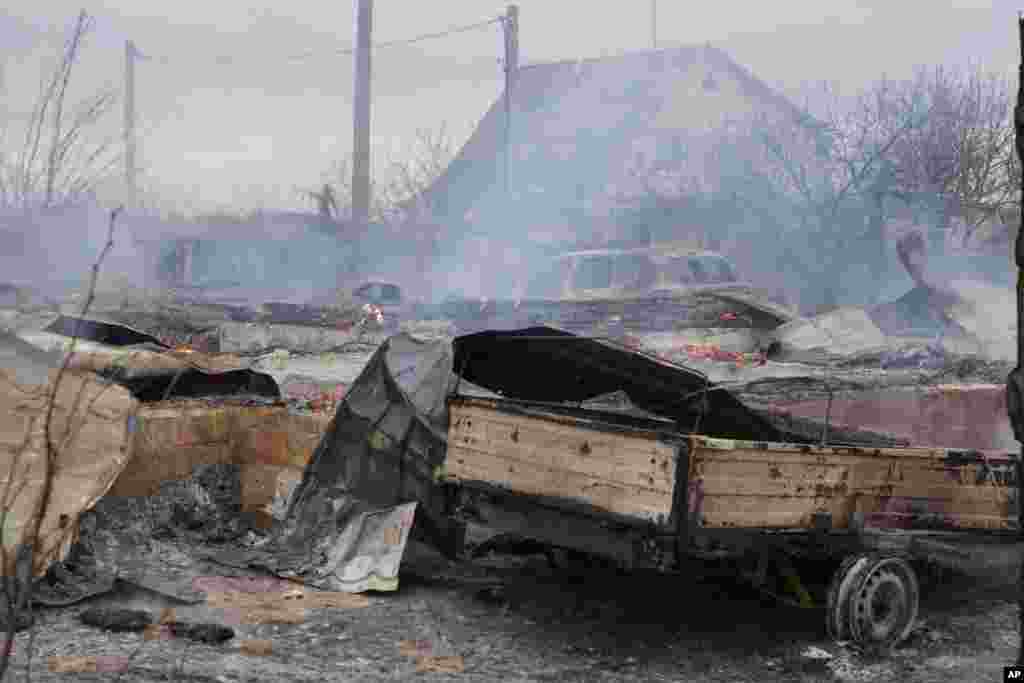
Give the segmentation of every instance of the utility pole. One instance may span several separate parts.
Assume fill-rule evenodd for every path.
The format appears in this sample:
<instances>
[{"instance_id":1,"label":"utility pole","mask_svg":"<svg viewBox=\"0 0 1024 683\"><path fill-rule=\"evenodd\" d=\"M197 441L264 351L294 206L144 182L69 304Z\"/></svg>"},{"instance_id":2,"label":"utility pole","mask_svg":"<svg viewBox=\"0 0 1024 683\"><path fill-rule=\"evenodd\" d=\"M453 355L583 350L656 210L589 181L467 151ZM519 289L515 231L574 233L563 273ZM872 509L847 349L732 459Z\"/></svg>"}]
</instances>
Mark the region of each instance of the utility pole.
<instances>
[{"instance_id":1,"label":"utility pole","mask_svg":"<svg viewBox=\"0 0 1024 683\"><path fill-rule=\"evenodd\" d=\"M130 206L134 206L137 193L135 119L135 66L138 53L133 41L127 40L125 44L124 122L124 162L126 201Z\"/></svg>"},{"instance_id":2,"label":"utility pole","mask_svg":"<svg viewBox=\"0 0 1024 683\"><path fill-rule=\"evenodd\" d=\"M651 34L652 48L656 50L658 46L657 33L657 0L651 0Z\"/></svg>"},{"instance_id":3,"label":"utility pole","mask_svg":"<svg viewBox=\"0 0 1024 683\"><path fill-rule=\"evenodd\" d=\"M352 187L352 217L357 231L364 232L368 227L371 198L370 179L371 51L372 11L373 0L356 0L356 48L354 92L354 116Z\"/></svg>"},{"instance_id":4,"label":"utility pole","mask_svg":"<svg viewBox=\"0 0 1024 683\"><path fill-rule=\"evenodd\" d=\"M1024 180L1022 180L1021 211L1014 248L1014 255L1018 273L1016 289L1017 299L1017 365L1008 377L1006 387L1007 412L1016 438L1023 446L1017 462L1016 475L1019 534L1024 538L1024 440ZM1018 97L1014 115L1016 152L1024 163L1024 17L1018 15L1018 23L1020 51ZM1017 664L1024 665L1024 562L1022 562L1018 579L1019 645Z\"/></svg>"},{"instance_id":5,"label":"utility pole","mask_svg":"<svg viewBox=\"0 0 1024 683\"><path fill-rule=\"evenodd\" d=\"M518 36L519 6L511 3L507 8L502 24L504 31L505 99L504 179L506 195L511 192L510 174L511 170L511 135L512 99L519 66L519 45Z\"/></svg>"}]
</instances>

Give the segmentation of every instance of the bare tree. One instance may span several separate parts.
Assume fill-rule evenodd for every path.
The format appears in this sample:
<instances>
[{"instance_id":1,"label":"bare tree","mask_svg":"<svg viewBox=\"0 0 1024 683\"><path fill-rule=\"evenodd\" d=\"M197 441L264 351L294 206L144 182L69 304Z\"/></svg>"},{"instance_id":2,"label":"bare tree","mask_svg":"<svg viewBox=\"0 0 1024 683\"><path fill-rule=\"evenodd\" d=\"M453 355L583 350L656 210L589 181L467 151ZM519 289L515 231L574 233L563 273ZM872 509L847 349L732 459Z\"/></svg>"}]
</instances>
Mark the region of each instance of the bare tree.
<instances>
[{"instance_id":1,"label":"bare tree","mask_svg":"<svg viewBox=\"0 0 1024 683\"><path fill-rule=\"evenodd\" d=\"M807 144L794 144L793 129L783 129L789 138L774 133L766 137L767 146L777 160L781 186L804 200L822 218L833 219L846 201L864 204L873 209L887 198L896 198L909 205L934 207L941 227L948 228L953 218L964 221L966 239L985 221L1000 217L1013 206L1020 183L1020 166L1013 153L1010 90L1007 79L974 68L963 73L938 66L932 70L918 69L913 78L902 82L880 80L856 98L850 106L834 95L825 97L814 142L818 153L809 156Z\"/></svg>"},{"instance_id":2,"label":"bare tree","mask_svg":"<svg viewBox=\"0 0 1024 683\"><path fill-rule=\"evenodd\" d=\"M387 171L389 179L382 187L382 200L393 219L409 220L429 214L433 208L427 191L444 172L454 157L455 148L446 128L443 124L438 130L419 129L411 147L405 154L405 159L392 160Z\"/></svg>"},{"instance_id":3,"label":"bare tree","mask_svg":"<svg viewBox=\"0 0 1024 683\"><path fill-rule=\"evenodd\" d=\"M444 125L437 130L419 129L411 144L399 159L391 159L378 178L371 182L372 196L370 219L379 226L414 249L416 271L424 276L436 257L441 237L441 227L432 217L431 195L428 191L447 168L454 155L455 147ZM302 191L303 196L314 203L321 216L343 223L351 218L351 160L343 159L334 164L327 181L319 189Z\"/></svg>"},{"instance_id":4,"label":"bare tree","mask_svg":"<svg viewBox=\"0 0 1024 683\"><path fill-rule=\"evenodd\" d=\"M927 122L897 144L892 154L897 183L903 193L910 196L934 198L939 206L943 227L949 227L952 219L960 219L964 227L962 238L966 242L985 221L1002 221L1007 211L1015 208L1020 185L1020 164L1014 153L1013 141L1011 89L1005 77L985 73L976 67L964 72L938 67L930 71L919 69L913 80L904 84L908 98L926 103L930 110Z\"/></svg>"},{"instance_id":5,"label":"bare tree","mask_svg":"<svg viewBox=\"0 0 1024 683\"><path fill-rule=\"evenodd\" d=\"M116 104L116 92L106 89L73 103L69 99L69 88L87 36L95 23L83 9L73 24L55 68L42 82L39 94L29 116L22 141L14 153L0 152L0 206L23 208L62 206L88 198L118 163L119 156L111 139L97 140L94 133Z\"/></svg>"},{"instance_id":6,"label":"bare tree","mask_svg":"<svg viewBox=\"0 0 1024 683\"><path fill-rule=\"evenodd\" d=\"M455 149L446 128L443 124L438 130L419 129L411 146L402 154L402 158L389 160L380 176L372 182L373 204L371 208L371 220L395 225L409 222L412 218L426 214L431 208L426 190L441 176L453 158ZM351 163L349 159L342 159L335 163L328 175L327 181L317 190L303 190L302 195L315 203L320 213L337 220L347 220L351 215Z\"/></svg>"}]
</instances>

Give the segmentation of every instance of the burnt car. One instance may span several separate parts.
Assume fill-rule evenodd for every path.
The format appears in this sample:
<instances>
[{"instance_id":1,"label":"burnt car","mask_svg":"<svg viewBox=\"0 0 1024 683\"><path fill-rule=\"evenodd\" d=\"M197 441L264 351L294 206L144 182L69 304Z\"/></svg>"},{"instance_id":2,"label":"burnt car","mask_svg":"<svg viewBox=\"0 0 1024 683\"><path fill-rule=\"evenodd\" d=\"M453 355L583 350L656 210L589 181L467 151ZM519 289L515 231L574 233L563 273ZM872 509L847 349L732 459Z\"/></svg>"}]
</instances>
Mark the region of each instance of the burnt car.
<instances>
[{"instance_id":1,"label":"burnt car","mask_svg":"<svg viewBox=\"0 0 1024 683\"><path fill-rule=\"evenodd\" d=\"M596 249L568 252L556 258L548 269L536 276L525 291L530 310L547 313L533 316L529 323L550 322L581 334L610 333L617 328L621 334L676 332L685 329L703 329L702 336L714 335L720 330L741 327L762 330L772 329L794 317L790 310L772 301L768 294L742 279L736 266L723 254L679 244L664 244L633 249Z\"/></svg>"},{"instance_id":2,"label":"burnt car","mask_svg":"<svg viewBox=\"0 0 1024 683\"><path fill-rule=\"evenodd\" d=\"M676 243L642 247L575 250L550 258L527 285L521 298L514 300L493 300L459 297L443 302L442 314L453 321L462 334L485 329L503 329L542 324L584 335L643 338L668 333L671 337L664 342L679 345L689 337L707 340L728 335L722 344L745 351L759 347L761 331L771 330L794 317L791 311L771 301L768 295L742 279L735 265L723 254Z\"/></svg>"},{"instance_id":3,"label":"burnt car","mask_svg":"<svg viewBox=\"0 0 1024 683\"><path fill-rule=\"evenodd\" d=\"M736 267L724 256L715 252L669 246L631 249L603 249L571 252L559 257L543 283L545 291L539 291L541 282L534 282L534 293L540 297L570 300L586 300L630 298L658 293L670 293L704 288L727 289L742 289L750 286L740 281Z\"/></svg>"}]
</instances>

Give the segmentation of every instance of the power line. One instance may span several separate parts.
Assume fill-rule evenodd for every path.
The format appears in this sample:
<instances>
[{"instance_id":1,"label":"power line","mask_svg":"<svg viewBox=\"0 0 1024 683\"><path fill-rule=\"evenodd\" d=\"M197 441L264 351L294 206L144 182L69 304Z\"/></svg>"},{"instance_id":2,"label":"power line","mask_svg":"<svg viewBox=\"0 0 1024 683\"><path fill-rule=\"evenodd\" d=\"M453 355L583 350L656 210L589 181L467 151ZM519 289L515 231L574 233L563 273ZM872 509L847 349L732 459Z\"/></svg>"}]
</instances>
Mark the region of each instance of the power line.
<instances>
[{"instance_id":1,"label":"power line","mask_svg":"<svg viewBox=\"0 0 1024 683\"><path fill-rule=\"evenodd\" d=\"M503 22L505 18L500 16L495 18L473 24L452 28L442 32L425 34L408 39L400 40L396 40L374 44L374 47L390 47L400 45L410 44L430 39L444 37L455 34L483 28L490 25Z\"/></svg>"},{"instance_id":2,"label":"power line","mask_svg":"<svg viewBox=\"0 0 1024 683\"><path fill-rule=\"evenodd\" d=\"M372 48L386 48L407 45L429 40L480 29L503 22L506 17L501 16L488 20L450 28L444 31L423 34L409 38L382 42L373 44ZM309 51L279 58L279 61L290 62L297 62L320 56L327 56L350 55L354 54L356 48L343 48L338 50L328 51ZM220 65L232 65L249 60L227 55L215 56L208 60ZM173 64L175 60L167 57L146 55L138 53L139 59L162 64Z\"/></svg>"}]
</instances>

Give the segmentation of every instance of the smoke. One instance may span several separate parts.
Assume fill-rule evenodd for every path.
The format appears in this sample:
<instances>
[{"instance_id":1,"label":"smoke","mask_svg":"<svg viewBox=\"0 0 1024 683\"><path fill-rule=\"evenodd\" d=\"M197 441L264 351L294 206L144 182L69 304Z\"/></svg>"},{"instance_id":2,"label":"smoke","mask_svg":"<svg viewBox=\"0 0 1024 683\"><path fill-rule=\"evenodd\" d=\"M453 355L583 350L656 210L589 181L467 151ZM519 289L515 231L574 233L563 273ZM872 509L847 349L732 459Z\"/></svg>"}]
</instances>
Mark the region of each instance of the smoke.
<instances>
[{"instance_id":1,"label":"smoke","mask_svg":"<svg viewBox=\"0 0 1024 683\"><path fill-rule=\"evenodd\" d=\"M5 281L35 289L52 296L60 296L88 281L91 269L106 244L110 214L97 204L73 208L25 211L5 211L0 214L0 270ZM145 267L128 221L121 217L115 227L114 246L105 261L101 277L127 281L140 285L145 281Z\"/></svg>"}]
</instances>

